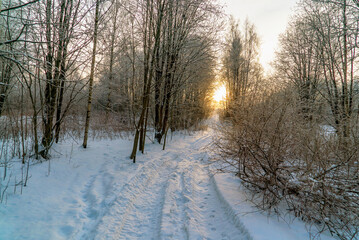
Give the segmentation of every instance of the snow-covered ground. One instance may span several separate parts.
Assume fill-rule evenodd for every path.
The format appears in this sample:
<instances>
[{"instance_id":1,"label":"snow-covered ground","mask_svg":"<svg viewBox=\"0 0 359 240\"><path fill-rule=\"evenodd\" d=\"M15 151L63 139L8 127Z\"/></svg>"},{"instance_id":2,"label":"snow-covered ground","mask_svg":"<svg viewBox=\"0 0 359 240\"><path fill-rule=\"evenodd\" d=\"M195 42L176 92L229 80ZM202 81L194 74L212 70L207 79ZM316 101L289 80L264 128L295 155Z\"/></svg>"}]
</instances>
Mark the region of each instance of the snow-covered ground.
<instances>
[{"instance_id":1,"label":"snow-covered ground","mask_svg":"<svg viewBox=\"0 0 359 240\"><path fill-rule=\"evenodd\" d=\"M135 165L128 157L133 143L128 140L105 140L89 142L89 149L84 149L70 142L56 145L53 159L49 162L31 166L28 187L24 188L22 195L8 193L7 203L0 205L0 240L25 239L43 240L54 239L172 239L211 239L215 240L226 239L244 240L281 239L309 239L305 224L297 220L290 226L285 221L256 212L239 187L239 180L228 174L218 174L213 177L208 164L208 147L214 132L210 130L189 136L177 135L169 142L164 152L158 144L147 144L145 155L139 154ZM321 239L332 239L324 235ZM16 172L15 165L12 169Z\"/></svg>"}]
</instances>

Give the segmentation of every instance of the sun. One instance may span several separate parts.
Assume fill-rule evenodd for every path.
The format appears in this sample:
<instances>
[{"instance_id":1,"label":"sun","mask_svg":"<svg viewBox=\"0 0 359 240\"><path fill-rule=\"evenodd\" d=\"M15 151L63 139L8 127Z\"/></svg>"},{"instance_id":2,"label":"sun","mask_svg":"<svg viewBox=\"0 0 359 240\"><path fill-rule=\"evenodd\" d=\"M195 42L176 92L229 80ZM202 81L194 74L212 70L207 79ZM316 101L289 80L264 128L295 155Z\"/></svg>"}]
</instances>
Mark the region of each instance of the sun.
<instances>
[{"instance_id":1,"label":"sun","mask_svg":"<svg viewBox=\"0 0 359 240\"><path fill-rule=\"evenodd\" d=\"M217 87L219 88L216 88L214 92L213 99L215 102L219 103L226 100L226 88L224 84L221 85Z\"/></svg>"}]
</instances>

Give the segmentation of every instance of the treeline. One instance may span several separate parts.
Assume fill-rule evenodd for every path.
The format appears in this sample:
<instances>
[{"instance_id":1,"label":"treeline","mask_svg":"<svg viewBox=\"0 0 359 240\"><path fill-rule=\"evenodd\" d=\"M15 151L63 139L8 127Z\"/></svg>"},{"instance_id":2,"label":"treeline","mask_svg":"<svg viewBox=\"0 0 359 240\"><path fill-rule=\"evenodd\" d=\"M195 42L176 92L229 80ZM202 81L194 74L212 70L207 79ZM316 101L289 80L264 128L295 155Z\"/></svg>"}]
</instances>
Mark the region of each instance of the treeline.
<instances>
[{"instance_id":1,"label":"treeline","mask_svg":"<svg viewBox=\"0 0 359 240\"><path fill-rule=\"evenodd\" d=\"M322 1L303 0L298 3L295 14L288 25L286 32L281 35L279 48L273 63L273 72L272 76L262 77L254 59L249 58L259 49L255 41L248 42L249 38L255 39L256 34L250 34L250 25L245 23L243 29L233 21L230 29L223 61L223 78L227 85L229 102L224 112L224 123L220 130L220 136L216 142L218 156L222 163L222 170L233 172L242 179L243 184L253 196L253 202L260 208L283 216L291 212L293 216L305 220L309 226L311 238L319 238L322 232L327 231L341 239L357 239L359 235L359 186L358 182L359 166L359 143L358 100L359 86L358 38L359 2L354 0Z\"/></svg>"},{"instance_id":2,"label":"treeline","mask_svg":"<svg viewBox=\"0 0 359 240\"><path fill-rule=\"evenodd\" d=\"M209 103L206 99L214 78L215 53L218 19L221 14L219 6L213 0L147 0L135 1L129 0L87 1L73 0L19 1L9 1L3 0L0 7L0 111L1 121L0 138L2 146L1 154L2 158L20 157L24 163L28 158L47 159L51 156L49 152L54 143L69 135L78 139L84 137L83 146L87 147L87 138L106 131L111 134L125 130L135 132L134 148L131 157L135 160L137 149L143 151L148 130L155 131L155 139L162 143L169 129L173 131L196 126L208 113Z\"/></svg>"}]
</instances>

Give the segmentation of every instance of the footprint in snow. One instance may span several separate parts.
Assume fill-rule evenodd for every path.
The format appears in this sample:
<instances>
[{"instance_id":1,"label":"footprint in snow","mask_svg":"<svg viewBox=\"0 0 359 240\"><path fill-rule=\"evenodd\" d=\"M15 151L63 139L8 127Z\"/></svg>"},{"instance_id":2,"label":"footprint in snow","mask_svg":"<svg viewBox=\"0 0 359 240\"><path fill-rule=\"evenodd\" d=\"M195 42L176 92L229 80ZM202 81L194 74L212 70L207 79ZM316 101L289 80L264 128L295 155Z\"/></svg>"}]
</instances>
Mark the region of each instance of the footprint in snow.
<instances>
[{"instance_id":1,"label":"footprint in snow","mask_svg":"<svg viewBox=\"0 0 359 240\"><path fill-rule=\"evenodd\" d=\"M61 227L61 231L63 235L68 236L72 235L71 234L74 230L75 229L71 226L67 226L69 225Z\"/></svg>"}]
</instances>

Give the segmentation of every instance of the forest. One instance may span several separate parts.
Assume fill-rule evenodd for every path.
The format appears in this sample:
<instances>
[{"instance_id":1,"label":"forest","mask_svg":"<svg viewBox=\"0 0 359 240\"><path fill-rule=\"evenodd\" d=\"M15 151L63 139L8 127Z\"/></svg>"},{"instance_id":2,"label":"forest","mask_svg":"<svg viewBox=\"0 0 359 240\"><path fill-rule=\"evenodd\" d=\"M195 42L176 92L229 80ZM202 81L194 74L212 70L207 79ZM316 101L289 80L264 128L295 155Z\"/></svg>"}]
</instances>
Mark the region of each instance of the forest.
<instances>
[{"instance_id":1,"label":"forest","mask_svg":"<svg viewBox=\"0 0 359 240\"><path fill-rule=\"evenodd\" d=\"M0 3L0 138L0 205L4 203L9 190L27 187L33 165L49 164L57 153L56 145L69 140L84 149L96 147L95 139L129 138L132 146L127 149L126 161L137 164L150 144L160 145L163 151L168 151L167 145L176 134L192 134L209 130L208 119L219 116L207 151L211 152L210 162L218 173L230 173L236 176L253 204L261 211L281 216L292 215L308 224L313 240L327 231L338 239L359 239L359 0L302 0L297 3L285 30L279 37L279 45L269 71L264 69L260 62L261 37L251 19L238 19L226 15L221 2L213 0L3 0ZM21 164L21 179L11 179L12 167ZM219 87L224 95L216 100L213 96Z\"/></svg>"}]
</instances>

